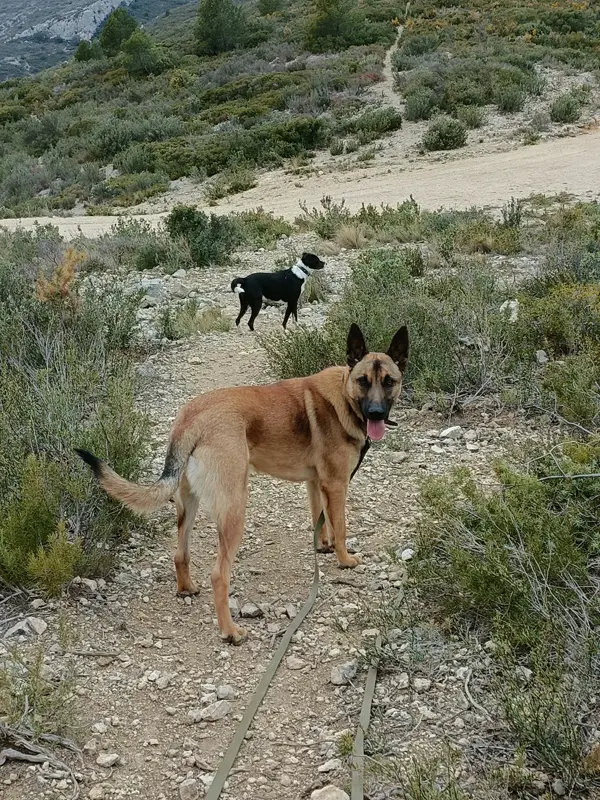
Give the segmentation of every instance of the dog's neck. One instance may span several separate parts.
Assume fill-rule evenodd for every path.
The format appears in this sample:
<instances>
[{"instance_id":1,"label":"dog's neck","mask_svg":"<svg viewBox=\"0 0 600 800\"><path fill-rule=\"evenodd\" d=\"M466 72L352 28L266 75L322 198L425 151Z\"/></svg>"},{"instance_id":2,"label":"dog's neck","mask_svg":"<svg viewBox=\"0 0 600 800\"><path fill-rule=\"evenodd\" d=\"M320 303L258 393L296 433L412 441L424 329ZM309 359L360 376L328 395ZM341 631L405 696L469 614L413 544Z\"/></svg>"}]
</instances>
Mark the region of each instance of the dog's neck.
<instances>
[{"instance_id":1,"label":"dog's neck","mask_svg":"<svg viewBox=\"0 0 600 800\"><path fill-rule=\"evenodd\" d=\"M303 261L300 258L296 263L291 269L292 273L303 282L310 276L311 272L310 268L305 265Z\"/></svg>"}]
</instances>

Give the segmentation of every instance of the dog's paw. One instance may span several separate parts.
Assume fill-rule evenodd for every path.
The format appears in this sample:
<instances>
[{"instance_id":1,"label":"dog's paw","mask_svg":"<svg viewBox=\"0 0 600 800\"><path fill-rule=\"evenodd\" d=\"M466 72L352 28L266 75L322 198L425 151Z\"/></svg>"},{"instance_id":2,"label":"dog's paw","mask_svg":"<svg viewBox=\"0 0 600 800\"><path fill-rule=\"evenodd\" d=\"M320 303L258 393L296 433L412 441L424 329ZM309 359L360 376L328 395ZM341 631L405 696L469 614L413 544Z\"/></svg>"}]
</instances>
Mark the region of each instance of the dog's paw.
<instances>
[{"instance_id":1,"label":"dog's paw","mask_svg":"<svg viewBox=\"0 0 600 800\"><path fill-rule=\"evenodd\" d=\"M322 553L330 553L334 552L334 547L328 543L323 542L319 542L319 544L317 547L317 552Z\"/></svg>"},{"instance_id":2,"label":"dog's paw","mask_svg":"<svg viewBox=\"0 0 600 800\"><path fill-rule=\"evenodd\" d=\"M360 559L354 556L347 555L347 557L343 559L338 559L338 564L340 569L350 569L354 568L360 564Z\"/></svg>"},{"instance_id":3,"label":"dog's paw","mask_svg":"<svg viewBox=\"0 0 600 800\"><path fill-rule=\"evenodd\" d=\"M244 627L235 626L231 632L222 634L222 638L225 642L233 645L234 646L240 646L248 637L248 632Z\"/></svg>"},{"instance_id":4,"label":"dog's paw","mask_svg":"<svg viewBox=\"0 0 600 800\"><path fill-rule=\"evenodd\" d=\"M185 587L181 589L178 589L176 593L177 597L182 597L195 596L199 594L200 590L194 583L190 583L189 586Z\"/></svg>"}]
</instances>

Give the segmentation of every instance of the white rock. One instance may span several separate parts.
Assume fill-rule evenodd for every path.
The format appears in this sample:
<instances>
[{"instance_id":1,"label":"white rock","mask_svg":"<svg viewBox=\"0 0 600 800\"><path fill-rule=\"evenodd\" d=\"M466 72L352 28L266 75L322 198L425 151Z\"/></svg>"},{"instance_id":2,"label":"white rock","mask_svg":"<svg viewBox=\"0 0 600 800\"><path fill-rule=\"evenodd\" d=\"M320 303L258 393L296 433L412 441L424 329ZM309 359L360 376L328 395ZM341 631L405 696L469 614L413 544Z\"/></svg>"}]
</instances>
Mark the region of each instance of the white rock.
<instances>
[{"instance_id":1,"label":"white rock","mask_svg":"<svg viewBox=\"0 0 600 800\"><path fill-rule=\"evenodd\" d=\"M398 676L397 683L397 688L400 690L404 690L408 688L409 684L409 678L408 673L404 672Z\"/></svg>"},{"instance_id":2,"label":"white rock","mask_svg":"<svg viewBox=\"0 0 600 800\"><path fill-rule=\"evenodd\" d=\"M318 767L318 772L322 773L334 771L342 767L342 761L338 758L333 758Z\"/></svg>"},{"instance_id":3,"label":"white rock","mask_svg":"<svg viewBox=\"0 0 600 800\"><path fill-rule=\"evenodd\" d=\"M542 349L536 351L535 355L537 364L541 366L547 364L549 360L547 353Z\"/></svg>"},{"instance_id":4,"label":"white rock","mask_svg":"<svg viewBox=\"0 0 600 800\"><path fill-rule=\"evenodd\" d=\"M156 685L159 690L164 690L171 684L172 676L168 674L162 674L156 681Z\"/></svg>"},{"instance_id":5,"label":"white rock","mask_svg":"<svg viewBox=\"0 0 600 800\"><path fill-rule=\"evenodd\" d=\"M92 725L92 730L94 733L103 734L107 732L108 728L108 726L103 722L99 722Z\"/></svg>"},{"instance_id":6,"label":"white rock","mask_svg":"<svg viewBox=\"0 0 600 800\"><path fill-rule=\"evenodd\" d=\"M230 713L232 709L232 706L230 702L226 700L220 700L202 709L200 713L200 719L206 721L216 721L222 719Z\"/></svg>"},{"instance_id":7,"label":"white rock","mask_svg":"<svg viewBox=\"0 0 600 800\"><path fill-rule=\"evenodd\" d=\"M290 620L293 620L297 614L297 610L295 605L294 605L290 603L285 606L285 608L286 614Z\"/></svg>"},{"instance_id":8,"label":"white rock","mask_svg":"<svg viewBox=\"0 0 600 800\"><path fill-rule=\"evenodd\" d=\"M240 614L244 618L259 618L264 615L262 609L261 609L253 603L247 603L242 606Z\"/></svg>"},{"instance_id":9,"label":"white rock","mask_svg":"<svg viewBox=\"0 0 600 800\"><path fill-rule=\"evenodd\" d=\"M365 638L376 638L379 634L379 630L375 628L371 629L364 629L361 633L362 637Z\"/></svg>"},{"instance_id":10,"label":"white rock","mask_svg":"<svg viewBox=\"0 0 600 800\"><path fill-rule=\"evenodd\" d=\"M431 446L431 451L435 454L440 455L445 453L446 452L443 447L441 447L438 445L435 445Z\"/></svg>"},{"instance_id":11,"label":"white rock","mask_svg":"<svg viewBox=\"0 0 600 800\"><path fill-rule=\"evenodd\" d=\"M332 685L341 686L349 684L352 679L356 676L358 668L358 663L356 659L340 665L333 666L331 669L331 678L330 678Z\"/></svg>"},{"instance_id":12,"label":"white rock","mask_svg":"<svg viewBox=\"0 0 600 800\"><path fill-rule=\"evenodd\" d=\"M174 281L170 286L169 291L172 297L180 299L183 299L187 297L190 291L185 285L178 281Z\"/></svg>"},{"instance_id":13,"label":"white rock","mask_svg":"<svg viewBox=\"0 0 600 800\"><path fill-rule=\"evenodd\" d=\"M552 786L552 790L556 795L561 796L566 795L566 789L564 784L562 780L557 778L553 781Z\"/></svg>"},{"instance_id":14,"label":"white rock","mask_svg":"<svg viewBox=\"0 0 600 800\"><path fill-rule=\"evenodd\" d=\"M80 583L88 589L91 593L96 593L98 589L98 585L96 581L92 579L85 578L81 578Z\"/></svg>"},{"instance_id":15,"label":"white rock","mask_svg":"<svg viewBox=\"0 0 600 800\"><path fill-rule=\"evenodd\" d=\"M286 665L288 669L293 670L298 670L302 669L306 666L306 662L301 659L297 657L292 655L286 659Z\"/></svg>"},{"instance_id":16,"label":"white rock","mask_svg":"<svg viewBox=\"0 0 600 800\"><path fill-rule=\"evenodd\" d=\"M88 796L89 800L103 800L105 795L103 786L95 786L90 789Z\"/></svg>"},{"instance_id":17,"label":"white rock","mask_svg":"<svg viewBox=\"0 0 600 800\"><path fill-rule=\"evenodd\" d=\"M120 760L119 754L114 753L100 753L97 758L96 762L100 767L109 768L117 764Z\"/></svg>"},{"instance_id":18,"label":"white rock","mask_svg":"<svg viewBox=\"0 0 600 800\"><path fill-rule=\"evenodd\" d=\"M414 556L415 552L413 548L407 548L402 551L401 555L401 559L403 562L407 562L411 560Z\"/></svg>"},{"instance_id":19,"label":"white rock","mask_svg":"<svg viewBox=\"0 0 600 800\"><path fill-rule=\"evenodd\" d=\"M409 454L403 451L402 451L398 451L390 454L389 458L392 463L400 464L407 460Z\"/></svg>"},{"instance_id":20,"label":"white rock","mask_svg":"<svg viewBox=\"0 0 600 800\"><path fill-rule=\"evenodd\" d=\"M32 633L39 635L42 635L46 630L48 626L46 622L43 619L35 617L28 617L14 625L4 634L4 638L8 638L14 635L22 634L26 635Z\"/></svg>"},{"instance_id":21,"label":"white rock","mask_svg":"<svg viewBox=\"0 0 600 800\"><path fill-rule=\"evenodd\" d=\"M233 687L229 685L222 685L217 688L217 698L220 700L233 700L235 697L235 692Z\"/></svg>"},{"instance_id":22,"label":"white rock","mask_svg":"<svg viewBox=\"0 0 600 800\"><path fill-rule=\"evenodd\" d=\"M424 678L417 678L419 677L413 679L413 687L417 693L421 693L429 690L431 686L431 680Z\"/></svg>"},{"instance_id":23,"label":"white rock","mask_svg":"<svg viewBox=\"0 0 600 800\"><path fill-rule=\"evenodd\" d=\"M310 797L310 800L350 800L349 795L344 791L333 785L330 785L313 791Z\"/></svg>"},{"instance_id":24,"label":"white rock","mask_svg":"<svg viewBox=\"0 0 600 800\"><path fill-rule=\"evenodd\" d=\"M461 437L463 432L462 427L457 425L458 426L452 426L445 429L440 432L439 437L441 439L447 440L448 439L456 439Z\"/></svg>"},{"instance_id":25,"label":"white rock","mask_svg":"<svg viewBox=\"0 0 600 800\"><path fill-rule=\"evenodd\" d=\"M40 598L35 598L31 603L32 609L37 610L46 606L46 602L44 600Z\"/></svg>"},{"instance_id":26,"label":"white rock","mask_svg":"<svg viewBox=\"0 0 600 800\"><path fill-rule=\"evenodd\" d=\"M186 277L187 272L186 270L181 268L174 272L171 277L176 278L182 278Z\"/></svg>"},{"instance_id":27,"label":"white rock","mask_svg":"<svg viewBox=\"0 0 600 800\"><path fill-rule=\"evenodd\" d=\"M196 780L192 778L190 778L183 781L179 786L179 794L180 800L197 800L200 795L198 784Z\"/></svg>"},{"instance_id":28,"label":"white rock","mask_svg":"<svg viewBox=\"0 0 600 800\"><path fill-rule=\"evenodd\" d=\"M474 442L467 442L466 445L466 449L471 452L477 452L480 450L480 446L478 443Z\"/></svg>"}]
</instances>

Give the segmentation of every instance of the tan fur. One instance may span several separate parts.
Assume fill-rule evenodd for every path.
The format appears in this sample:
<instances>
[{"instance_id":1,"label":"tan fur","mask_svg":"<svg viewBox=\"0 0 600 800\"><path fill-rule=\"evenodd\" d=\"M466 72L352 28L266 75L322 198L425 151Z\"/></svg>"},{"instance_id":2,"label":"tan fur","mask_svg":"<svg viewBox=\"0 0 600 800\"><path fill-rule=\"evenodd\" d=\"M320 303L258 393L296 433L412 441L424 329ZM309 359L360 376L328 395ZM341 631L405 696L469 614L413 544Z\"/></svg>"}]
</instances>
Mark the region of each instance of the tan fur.
<instances>
[{"instance_id":1,"label":"tan fur","mask_svg":"<svg viewBox=\"0 0 600 800\"><path fill-rule=\"evenodd\" d=\"M217 561L211 576L219 625L223 638L239 644L247 634L231 618L228 601L231 566L242 538L248 489L248 477L251 470L289 481L301 481L307 484L313 525L323 509L327 520L321 538L321 548L335 550L340 567L354 567L359 561L346 551L345 501L350 478L366 440L366 423L362 409L368 400L385 401L390 407L400 392L403 362L382 353L368 353L352 367L332 367L312 376L263 386L248 386L216 390L192 399L180 410L173 424L163 477L148 488L124 480L102 462L98 472L100 483L107 492L137 512L150 513L173 498L178 514L178 544L175 561L179 594L197 593L189 573L189 540L199 502L217 522L219 541Z\"/></svg>"}]
</instances>

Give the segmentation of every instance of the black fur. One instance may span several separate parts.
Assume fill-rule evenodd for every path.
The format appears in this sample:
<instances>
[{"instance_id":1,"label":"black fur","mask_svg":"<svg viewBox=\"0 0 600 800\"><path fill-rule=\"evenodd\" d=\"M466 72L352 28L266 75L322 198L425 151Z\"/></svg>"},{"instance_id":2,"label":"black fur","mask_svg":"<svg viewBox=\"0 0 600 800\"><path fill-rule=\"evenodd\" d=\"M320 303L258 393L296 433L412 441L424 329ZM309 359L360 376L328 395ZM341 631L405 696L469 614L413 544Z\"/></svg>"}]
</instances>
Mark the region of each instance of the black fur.
<instances>
[{"instance_id":1,"label":"black fur","mask_svg":"<svg viewBox=\"0 0 600 800\"><path fill-rule=\"evenodd\" d=\"M251 308L251 315L248 323L250 330L254 331L254 321L262 308L263 298L273 301L284 301L287 305L283 323L284 330L292 313L298 322L297 307L304 283L290 268L285 270L269 273L254 273L244 278L235 278L231 284L231 290L235 291L238 286L243 289L243 293L239 294L240 302L240 312L236 320L236 325L238 325L248 309ZM325 265L316 255L309 253L303 253L301 259L302 263L311 270L321 270Z\"/></svg>"},{"instance_id":2,"label":"black fur","mask_svg":"<svg viewBox=\"0 0 600 800\"><path fill-rule=\"evenodd\" d=\"M101 473L102 463L101 459L100 459L88 451L82 449L76 448L75 451L82 459L86 463L88 464L96 478L99 478Z\"/></svg>"}]
</instances>

